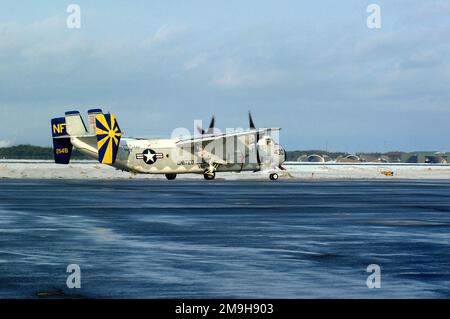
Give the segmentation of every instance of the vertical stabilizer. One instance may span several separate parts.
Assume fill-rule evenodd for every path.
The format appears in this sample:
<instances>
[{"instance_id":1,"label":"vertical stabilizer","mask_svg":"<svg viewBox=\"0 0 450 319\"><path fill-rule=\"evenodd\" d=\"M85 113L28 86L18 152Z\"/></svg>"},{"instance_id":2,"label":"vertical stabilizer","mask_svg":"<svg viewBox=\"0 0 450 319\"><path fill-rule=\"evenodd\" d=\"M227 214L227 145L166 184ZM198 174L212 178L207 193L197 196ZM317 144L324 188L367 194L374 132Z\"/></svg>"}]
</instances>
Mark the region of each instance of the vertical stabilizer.
<instances>
[{"instance_id":1,"label":"vertical stabilizer","mask_svg":"<svg viewBox=\"0 0 450 319\"><path fill-rule=\"evenodd\" d=\"M65 113L66 130L67 130L68 135L76 137L82 136L87 134L87 130L82 118L79 112L77 111L70 111Z\"/></svg>"},{"instance_id":2,"label":"vertical stabilizer","mask_svg":"<svg viewBox=\"0 0 450 319\"><path fill-rule=\"evenodd\" d=\"M96 135L96 116L99 114L103 114L102 110L100 109L92 109L88 110L88 130L89 134Z\"/></svg>"},{"instance_id":3,"label":"vertical stabilizer","mask_svg":"<svg viewBox=\"0 0 450 319\"><path fill-rule=\"evenodd\" d=\"M66 126L65 117L55 118L51 120L51 125L53 141L53 149L54 159L55 163L62 164L68 164L70 161L73 146L72 145L70 138L67 133Z\"/></svg>"},{"instance_id":4,"label":"vertical stabilizer","mask_svg":"<svg viewBox=\"0 0 450 319\"><path fill-rule=\"evenodd\" d=\"M115 116L112 114L96 114L96 133L97 137L98 159L100 163L107 164L114 164L117 154L119 146L120 141L122 134Z\"/></svg>"}]
</instances>

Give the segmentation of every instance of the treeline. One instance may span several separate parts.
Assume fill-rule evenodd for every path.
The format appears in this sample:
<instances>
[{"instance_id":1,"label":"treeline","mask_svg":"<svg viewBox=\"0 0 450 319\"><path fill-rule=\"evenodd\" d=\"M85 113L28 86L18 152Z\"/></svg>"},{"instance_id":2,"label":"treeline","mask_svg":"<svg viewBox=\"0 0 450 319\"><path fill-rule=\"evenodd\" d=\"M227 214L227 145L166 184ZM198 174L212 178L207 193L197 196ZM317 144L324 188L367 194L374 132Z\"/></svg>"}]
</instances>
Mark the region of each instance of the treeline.
<instances>
[{"instance_id":1,"label":"treeline","mask_svg":"<svg viewBox=\"0 0 450 319\"><path fill-rule=\"evenodd\" d=\"M18 145L15 146L0 148L0 159L26 159L49 160L53 160L53 152L51 147L43 147L31 145ZM72 159L89 159L88 157L76 150L74 150L72 154Z\"/></svg>"}]
</instances>

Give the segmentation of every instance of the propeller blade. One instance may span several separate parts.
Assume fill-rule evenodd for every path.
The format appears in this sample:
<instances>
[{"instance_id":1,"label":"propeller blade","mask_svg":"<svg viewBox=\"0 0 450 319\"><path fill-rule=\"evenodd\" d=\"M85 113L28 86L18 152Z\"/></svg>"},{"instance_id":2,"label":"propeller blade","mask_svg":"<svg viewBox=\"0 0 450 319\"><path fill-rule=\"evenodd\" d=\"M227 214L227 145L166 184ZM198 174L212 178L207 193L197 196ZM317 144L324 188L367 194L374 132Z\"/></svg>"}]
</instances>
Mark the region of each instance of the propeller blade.
<instances>
[{"instance_id":1,"label":"propeller blade","mask_svg":"<svg viewBox=\"0 0 450 319\"><path fill-rule=\"evenodd\" d=\"M212 134L214 130L215 120L214 114L212 117L208 128L206 132L203 128L202 128L199 126L197 126L197 129L199 133L203 135L206 134Z\"/></svg>"},{"instance_id":2,"label":"propeller blade","mask_svg":"<svg viewBox=\"0 0 450 319\"><path fill-rule=\"evenodd\" d=\"M251 129L256 129L255 125L252 118L251 112L249 110L248 114L249 120L249 125Z\"/></svg>"},{"instance_id":3,"label":"propeller blade","mask_svg":"<svg viewBox=\"0 0 450 319\"><path fill-rule=\"evenodd\" d=\"M212 134L214 131L215 120L215 116L213 115L210 122L209 126L206 132L208 134Z\"/></svg>"},{"instance_id":4,"label":"propeller blade","mask_svg":"<svg viewBox=\"0 0 450 319\"><path fill-rule=\"evenodd\" d=\"M255 143L256 157L258 165L262 164L261 163L261 161L259 151L259 147L258 142L260 138L260 135L258 131L256 134ZM248 113L249 121L249 125L250 129L256 129L256 127L253 121L253 120L250 110Z\"/></svg>"},{"instance_id":5,"label":"propeller blade","mask_svg":"<svg viewBox=\"0 0 450 319\"><path fill-rule=\"evenodd\" d=\"M200 134L204 135L205 133L205 131L199 126L197 126L197 129Z\"/></svg>"}]
</instances>

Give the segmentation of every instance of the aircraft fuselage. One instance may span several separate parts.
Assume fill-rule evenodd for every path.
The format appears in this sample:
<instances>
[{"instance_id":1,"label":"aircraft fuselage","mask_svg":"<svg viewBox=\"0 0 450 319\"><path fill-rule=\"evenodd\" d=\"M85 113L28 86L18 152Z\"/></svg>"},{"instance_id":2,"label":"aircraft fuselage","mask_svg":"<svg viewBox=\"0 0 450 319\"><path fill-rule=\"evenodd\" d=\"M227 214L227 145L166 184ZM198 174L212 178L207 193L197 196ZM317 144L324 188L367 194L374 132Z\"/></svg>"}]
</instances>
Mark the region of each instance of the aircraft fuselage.
<instances>
[{"instance_id":1,"label":"aircraft fuselage","mask_svg":"<svg viewBox=\"0 0 450 319\"><path fill-rule=\"evenodd\" d=\"M196 150L186 149L181 148L176 145L177 140L173 139L145 139L123 138L120 143L117 156L115 163L111 165L115 168L136 173L155 174L184 174L188 173L203 174L208 163L201 160L200 155L196 157ZM242 155L239 162L235 161L221 164L217 166L216 171L219 172L231 171L235 172L246 171L256 171L261 169L260 164L250 162ZM82 153L94 159L98 159L98 154L96 144L97 142L95 137L82 137L84 138L73 137L71 140L72 144ZM284 151L280 146L277 150L283 154L274 154L274 156L284 156Z\"/></svg>"}]
</instances>

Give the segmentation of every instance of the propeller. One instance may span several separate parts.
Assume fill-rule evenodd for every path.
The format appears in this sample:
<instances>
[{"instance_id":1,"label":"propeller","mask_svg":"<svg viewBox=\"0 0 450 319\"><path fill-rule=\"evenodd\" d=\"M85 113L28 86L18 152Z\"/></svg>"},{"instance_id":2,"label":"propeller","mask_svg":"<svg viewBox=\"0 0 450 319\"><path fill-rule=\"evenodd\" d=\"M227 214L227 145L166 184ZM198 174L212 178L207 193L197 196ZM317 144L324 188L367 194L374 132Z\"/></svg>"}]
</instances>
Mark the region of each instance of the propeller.
<instances>
[{"instance_id":1,"label":"propeller","mask_svg":"<svg viewBox=\"0 0 450 319\"><path fill-rule=\"evenodd\" d=\"M256 153L256 157L258 165L260 166L261 162L259 151L259 149L258 142L260 138L260 134L258 130L256 133L255 145ZM256 129L250 110L248 113L249 121L249 125L250 129L255 130L257 130Z\"/></svg>"},{"instance_id":2,"label":"propeller","mask_svg":"<svg viewBox=\"0 0 450 319\"><path fill-rule=\"evenodd\" d=\"M214 130L215 120L215 116L213 115L210 122L208 129L206 131L202 128L199 126L197 126L197 129L199 133L203 135L206 134L212 134Z\"/></svg>"},{"instance_id":3,"label":"propeller","mask_svg":"<svg viewBox=\"0 0 450 319\"><path fill-rule=\"evenodd\" d=\"M253 121L252 116L250 111L248 111L249 121L249 125L251 129L256 129L255 125Z\"/></svg>"}]
</instances>

